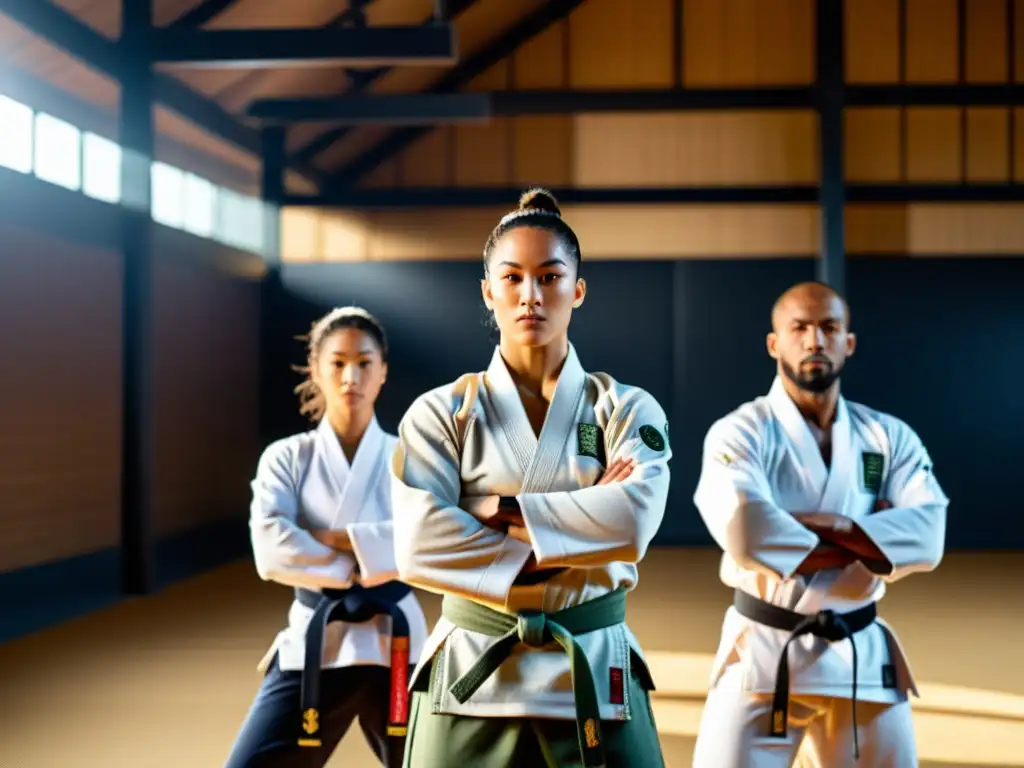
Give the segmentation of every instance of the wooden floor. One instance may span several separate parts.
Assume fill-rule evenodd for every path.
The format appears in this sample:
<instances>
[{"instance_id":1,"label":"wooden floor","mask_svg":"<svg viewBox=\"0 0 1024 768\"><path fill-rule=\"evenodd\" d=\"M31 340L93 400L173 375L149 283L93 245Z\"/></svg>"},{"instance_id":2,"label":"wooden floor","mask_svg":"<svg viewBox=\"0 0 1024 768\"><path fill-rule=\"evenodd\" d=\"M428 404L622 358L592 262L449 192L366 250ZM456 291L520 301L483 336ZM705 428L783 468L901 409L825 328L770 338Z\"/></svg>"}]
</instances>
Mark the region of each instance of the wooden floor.
<instances>
[{"instance_id":1,"label":"wooden floor","mask_svg":"<svg viewBox=\"0 0 1024 768\"><path fill-rule=\"evenodd\" d=\"M0 647L0 767L23 768L220 768L259 682L255 665L282 622L290 598L288 590L258 581L250 564L243 561L179 584L153 597L126 602ZM949 555L937 573L910 578L896 585L884 602L883 614L895 627L907 648L923 694L914 711L923 766L931 768L958 766L1024 766L1024 664L1020 663L1024 621L1020 587L1024 574L1024 554ZM655 705L668 764L674 768L689 766L708 670L729 592L717 582L717 554L707 550L654 550L641 567L641 586L632 597L628 620L649 653L660 690ZM343 742L329 766L359 768L375 765L356 728ZM431 622L438 614L438 601L430 595L421 597Z\"/></svg>"}]
</instances>

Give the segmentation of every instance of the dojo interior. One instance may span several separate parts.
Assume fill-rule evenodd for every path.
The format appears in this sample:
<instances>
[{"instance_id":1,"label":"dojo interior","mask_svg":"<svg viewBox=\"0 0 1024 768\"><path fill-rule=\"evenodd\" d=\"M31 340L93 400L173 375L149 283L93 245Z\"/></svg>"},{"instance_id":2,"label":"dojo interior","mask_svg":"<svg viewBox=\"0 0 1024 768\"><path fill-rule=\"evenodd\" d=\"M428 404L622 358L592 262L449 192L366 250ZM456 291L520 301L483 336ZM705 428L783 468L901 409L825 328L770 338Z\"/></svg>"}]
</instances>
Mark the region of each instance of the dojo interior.
<instances>
[{"instance_id":1,"label":"dojo interior","mask_svg":"<svg viewBox=\"0 0 1024 768\"><path fill-rule=\"evenodd\" d=\"M0 0L0 520L0 765L32 768L215 768L223 763L260 682L255 665L284 622L291 591L256 577L248 541L249 482L264 446L306 427L293 392L304 351L296 337L332 305L360 304L382 319L391 341L390 373L376 415L391 433L414 397L463 373L485 369L493 346L479 293L480 253L492 226L534 184L551 188L582 243L589 298L573 319L571 338L585 367L648 389L670 416L672 491L665 519L630 601L629 621L652 661L655 713L668 766L688 767L729 591L718 580L718 554L692 503L704 433L715 419L768 390L775 370L763 347L772 300L791 283L819 277L843 289L860 345L843 378L845 396L899 416L920 433L950 499L946 556L937 571L895 583L879 608L907 650L922 696L912 702L922 767L1024 766L1024 666L1018 665L1024 520L1019 501L1024 261L1024 0L233 0ZM356 768L376 764L356 727L328 764ZM439 615L438 596L419 592L429 623Z\"/></svg>"}]
</instances>

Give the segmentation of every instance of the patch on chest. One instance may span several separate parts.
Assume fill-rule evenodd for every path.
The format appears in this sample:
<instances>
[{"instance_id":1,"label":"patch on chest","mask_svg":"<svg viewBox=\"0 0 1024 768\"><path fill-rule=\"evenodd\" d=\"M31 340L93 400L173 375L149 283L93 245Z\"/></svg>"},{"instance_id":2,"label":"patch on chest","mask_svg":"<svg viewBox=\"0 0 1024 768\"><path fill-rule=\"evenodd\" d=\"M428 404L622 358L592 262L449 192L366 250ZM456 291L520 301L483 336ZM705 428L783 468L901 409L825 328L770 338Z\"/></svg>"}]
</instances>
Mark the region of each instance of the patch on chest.
<instances>
[{"instance_id":1,"label":"patch on chest","mask_svg":"<svg viewBox=\"0 0 1024 768\"><path fill-rule=\"evenodd\" d=\"M876 494L880 493L881 489L884 464L884 458L881 453L869 452L862 452L862 481L865 491Z\"/></svg>"},{"instance_id":2,"label":"patch on chest","mask_svg":"<svg viewBox=\"0 0 1024 768\"><path fill-rule=\"evenodd\" d=\"M604 438L603 431L599 426L594 424L580 423L578 426L578 455L585 456L598 460L603 466L605 463Z\"/></svg>"},{"instance_id":3,"label":"patch on chest","mask_svg":"<svg viewBox=\"0 0 1024 768\"><path fill-rule=\"evenodd\" d=\"M650 425L644 425L639 428L639 434L643 442L652 450L659 452L664 451L666 446L666 441L658 429Z\"/></svg>"}]
</instances>

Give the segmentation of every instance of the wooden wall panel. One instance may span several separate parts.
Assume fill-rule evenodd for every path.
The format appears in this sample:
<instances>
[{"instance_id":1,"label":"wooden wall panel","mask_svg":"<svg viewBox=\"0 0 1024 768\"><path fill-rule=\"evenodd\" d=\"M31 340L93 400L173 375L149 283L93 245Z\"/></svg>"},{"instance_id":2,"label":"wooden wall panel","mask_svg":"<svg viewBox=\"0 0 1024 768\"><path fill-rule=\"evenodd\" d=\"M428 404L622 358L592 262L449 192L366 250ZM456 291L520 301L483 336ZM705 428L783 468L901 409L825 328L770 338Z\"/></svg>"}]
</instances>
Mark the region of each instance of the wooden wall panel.
<instances>
[{"instance_id":1,"label":"wooden wall panel","mask_svg":"<svg viewBox=\"0 0 1024 768\"><path fill-rule=\"evenodd\" d=\"M587 0L569 16L569 39L570 85L576 88L658 88L671 87L675 80L673 52L674 33L673 0L647 0L631 3L620 0Z\"/></svg>"},{"instance_id":2,"label":"wooden wall panel","mask_svg":"<svg viewBox=\"0 0 1024 768\"><path fill-rule=\"evenodd\" d=\"M1014 163L1013 173L1015 182L1024 182L1024 108L1014 108L1013 131Z\"/></svg>"},{"instance_id":3,"label":"wooden wall panel","mask_svg":"<svg viewBox=\"0 0 1024 768\"><path fill-rule=\"evenodd\" d=\"M1008 69L1007 62L1007 38L1006 21L1007 0L969 0L966 5L965 54L965 70L966 80L971 83L1006 83Z\"/></svg>"},{"instance_id":4,"label":"wooden wall panel","mask_svg":"<svg viewBox=\"0 0 1024 768\"><path fill-rule=\"evenodd\" d=\"M844 140L845 144L845 173L848 181L855 183L892 183L900 181L902 147L900 110L896 108L848 108L845 112Z\"/></svg>"},{"instance_id":5,"label":"wooden wall panel","mask_svg":"<svg viewBox=\"0 0 1024 768\"><path fill-rule=\"evenodd\" d=\"M997 183L1010 181L1011 171L1011 139L1013 143L1013 160L1019 169L1024 148L1024 131L1015 117L1013 127L1016 137L1011 137L1010 109L1001 107L971 107L964 111L958 108L911 108L906 110L906 180L910 182L940 182ZM903 126L900 108L848 108L845 115L845 158L847 179L855 183L896 183L902 180Z\"/></svg>"},{"instance_id":6,"label":"wooden wall panel","mask_svg":"<svg viewBox=\"0 0 1024 768\"><path fill-rule=\"evenodd\" d=\"M983 183L1006 182L1010 180L1009 147L1010 143L1009 124L1009 112L1008 108L971 108L966 110L966 177L969 182Z\"/></svg>"},{"instance_id":7,"label":"wooden wall panel","mask_svg":"<svg viewBox=\"0 0 1024 768\"><path fill-rule=\"evenodd\" d=\"M819 240L818 218L815 206L793 205L652 205L648 206L572 205L564 208L564 215L580 236L586 259L711 258L729 256L767 257L783 255L809 255L817 252ZM319 234L312 235L302 227L284 227L284 232L297 232L295 244L282 249L285 261L422 260L479 259L488 234L514 201L506 208L452 209L431 209L358 213L332 210L319 212ZM323 233L333 229L346 231L346 236L330 243ZM319 241L321 251L311 255L306 248ZM309 225L309 212L303 214L304 227Z\"/></svg>"},{"instance_id":8,"label":"wooden wall panel","mask_svg":"<svg viewBox=\"0 0 1024 768\"><path fill-rule=\"evenodd\" d=\"M400 166L401 185L408 187L439 187L451 184L454 158L453 152L458 141L458 134L453 126L444 126L430 131L420 138L403 153Z\"/></svg>"},{"instance_id":9,"label":"wooden wall panel","mask_svg":"<svg viewBox=\"0 0 1024 768\"><path fill-rule=\"evenodd\" d=\"M599 114L577 116L575 120L574 181L577 186L655 186L812 183L818 179L816 116L811 112L744 112L733 111L718 113L669 113L645 115Z\"/></svg>"},{"instance_id":10,"label":"wooden wall panel","mask_svg":"<svg viewBox=\"0 0 1024 768\"><path fill-rule=\"evenodd\" d=\"M456 185L465 186L508 185L512 183L513 172L513 128L510 118L497 118L483 125L455 125L453 181ZM474 91L503 90L510 87L511 62L507 60L493 67L470 83L467 90Z\"/></svg>"},{"instance_id":11,"label":"wooden wall panel","mask_svg":"<svg viewBox=\"0 0 1024 768\"><path fill-rule=\"evenodd\" d=\"M845 247L848 255L861 254L896 254L905 253L907 248L906 215L906 205L872 204L852 204L845 207Z\"/></svg>"},{"instance_id":12,"label":"wooden wall panel","mask_svg":"<svg viewBox=\"0 0 1024 768\"><path fill-rule=\"evenodd\" d=\"M323 215L316 208L284 208L281 213L280 226L280 244L282 260L288 262L312 261L321 258L323 251L322 223Z\"/></svg>"},{"instance_id":13,"label":"wooden wall panel","mask_svg":"<svg viewBox=\"0 0 1024 768\"><path fill-rule=\"evenodd\" d=\"M844 3L846 34L845 57L847 81L854 84L890 84L899 82L900 72L900 28L899 5L897 0L856 0Z\"/></svg>"},{"instance_id":14,"label":"wooden wall panel","mask_svg":"<svg viewBox=\"0 0 1024 768\"><path fill-rule=\"evenodd\" d=\"M367 179L366 186L468 186L505 185L651 186L814 183L818 177L816 117L811 111L732 111L684 113L592 113L580 115L498 119L485 126L461 126L431 131L389 165L380 167Z\"/></svg>"},{"instance_id":15,"label":"wooden wall panel","mask_svg":"<svg viewBox=\"0 0 1024 768\"><path fill-rule=\"evenodd\" d=\"M545 31L525 43L512 55L511 85L516 89L565 88L570 87L570 60L569 56L570 38L569 22L563 21L553 25Z\"/></svg>"},{"instance_id":16,"label":"wooden wall panel","mask_svg":"<svg viewBox=\"0 0 1024 768\"><path fill-rule=\"evenodd\" d=\"M901 52L905 59L905 82L913 84L951 84L959 80L960 32L958 14L958 0L906 0L905 34L906 50L900 51L900 0L856 0L845 4L847 81L858 84L892 84L900 82ZM1024 40L1024 0L966 0L964 32L964 79L970 83L1006 83L1008 73L1015 70L1018 81L1024 80L1024 46L1016 45L1016 63L1008 60L1008 3L1014 3L1015 34L1018 41Z\"/></svg>"},{"instance_id":17,"label":"wooden wall panel","mask_svg":"<svg viewBox=\"0 0 1024 768\"><path fill-rule=\"evenodd\" d=\"M563 212L580 237L586 259L604 260L803 256L816 255L820 249L819 210L813 205L654 205L646 206L568 205ZM294 223L301 220L304 227L284 228L297 238L294 245L283 250L285 261L350 261L471 260L480 258L484 241L506 208L479 208L365 212L308 210L288 212ZM1024 256L1024 204L920 204L849 204L846 210L846 248L851 256L885 254L970 256L997 255ZM319 251L310 252L310 243L319 243Z\"/></svg>"},{"instance_id":18,"label":"wooden wall panel","mask_svg":"<svg viewBox=\"0 0 1024 768\"><path fill-rule=\"evenodd\" d=\"M958 41L957 0L906 0L906 82L911 83L952 83L958 80Z\"/></svg>"},{"instance_id":19,"label":"wooden wall panel","mask_svg":"<svg viewBox=\"0 0 1024 768\"><path fill-rule=\"evenodd\" d=\"M1015 60L1012 64L1012 68L1014 72L1014 81L1019 83L1024 82L1024 0L1015 0L1014 25L1014 36L1016 41L1015 50L1016 53Z\"/></svg>"},{"instance_id":20,"label":"wooden wall panel","mask_svg":"<svg viewBox=\"0 0 1024 768\"><path fill-rule=\"evenodd\" d=\"M392 188L402 186L404 166L404 153L393 156L376 167L360 180L360 185L372 188Z\"/></svg>"},{"instance_id":21,"label":"wooden wall panel","mask_svg":"<svg viewBox=\"0 0 1024 768\"><path fill-rule=\"evenodd\" d=\"M810 84L814 80L815 65L814 42L814 0L686 0L683 5L682 81L690 87L748 87Z\"/></svg>"},{"instance_id":22,"label":"wooden wall panel","mask_svg":"<svg viewBox=\"0 0 1024 768\"><path fill-rule=\"evenodd\" d=\"M0 357L4 365L0 381L0 491L3 501L3 534L0 538L0 572L92 552L117 544L119 538L121 406L121 264L116 254L5 226L0 234L3 242L0 275L3 297L0 308Z\"/></svg>"},{"instance_id":23,"label":"wooden wall panel","mask_svg":"<svg viewBox=\"0 0 1024 768\"><path fill-rule=\"evenodd\" d=\"M573 119L567 115L550 116L527 116L512 118L514 183L520 186L540 185L553 186L569 186L572 182ZM515 53L512 60L511 85L518 89L553 89L569 87L569 30L567 22L561 22L527 43Z\"/></svg>"},{"instance_id":24,"label":"wooden wall panel","mask_svg":"<svg viewBox=\"0 0 1024 768\"><path fill-rule=\"evenodd\" d=\"M245 520L250 496L249 484L260 449L258 398L259 364L259 284L237 280L168 256L154 263L154 323L153 336L156 460L154 483L154 532L159 535L175 533L227 518Z\"/></svg>"},{"instance_id":25,"label":"wooden wall panel","mask_svg":"<svg viewBox=\"0 0 1024 768\"><path fill-rule=\"evenodd\" d=\"M960 110L955 108L914 107L906 110L907 147L906 167L908 182L955 182L961 179L961 127Z\"/></svg>"},{"instance_id":26,"label":"wooden wall panel","mask_svg":"<svg viewBox=\"0 0 1024 768\"><path fill-rule=\"evenodd\" d=\"M908 252L954 256L966 254L993 254L1024 255L1024 204L986 204L936 204L908 206Z\"/></svg>"},{"instance_id":27,"label":"wooden wall panel","mask_svg":"<svg viewBox=\"0 0 1024 768\"><path fill-rule=\"evenodd\" d=\"M847 251L853 254L888 254L965 256L970 255L1024 255L1024 228L1019 225L1024 219L1024 204L920 204L849 205L846 212Z\"/></svg>"}]
</instances>

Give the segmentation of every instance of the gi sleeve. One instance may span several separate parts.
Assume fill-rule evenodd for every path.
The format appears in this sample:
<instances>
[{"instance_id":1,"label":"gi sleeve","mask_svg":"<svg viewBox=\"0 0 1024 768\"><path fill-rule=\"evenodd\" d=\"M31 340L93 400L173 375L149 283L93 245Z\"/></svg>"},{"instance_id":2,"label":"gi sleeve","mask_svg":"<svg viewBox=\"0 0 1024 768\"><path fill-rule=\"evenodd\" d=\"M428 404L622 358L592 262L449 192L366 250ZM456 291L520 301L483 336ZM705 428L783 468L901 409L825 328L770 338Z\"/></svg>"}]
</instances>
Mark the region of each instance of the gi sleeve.
<instances>
[{"instance_id":1,"label":"gi sleeve","mask_svg":"<svg viewBox=\"0 0 1024 768\"><path fill-rule=\"evenodd\" d=\"M650 394L639 388L630 388L614 407L605 428L606 454L609 464L619 458L634 458L637 463L631 475L624 481L570 491L521 493L517 498L539 567L592 567L614 562L638 563L644 556L664 517L670 482L669 461L672 455L667 436L667 419L662 408Z\"/></svg>"},{"instance_id":2,"label":"gi sleeve","mask_svg":"<svg viewBox=\"0 0 1024 768\"><path fill-rule=\"evenodd\" d=\"M283 440L269 445L259 460L256 475L251 484L253 494L250 511L250 532L257 574L264 580L277 582L286 586L312 589L327 588L343 589L352 586L355 563L353 557L338 552L316 540L311 533L298 524L298 491L295 480L298 475L294 470L297 454L293 441Z\"/></svg>"},{"instance_id":3,"label":"gi sleeve","mask_svg":"<svg viewBox=\"0 0 1024 768\"><path fill-rule=\"evenodd\" d=\"M359 522L349 523L346 528L359 569L361 585L371 587L399 578L394 552L393 520L374 522Z\"/></svg>"},{"instance_id":4,"label":"gi sleeve","mask_svg":"<svg viewBox=\"0 0 1024 768\"><path fill-rule=\"evenodd\" d=\"M755 424L750 420L734 414L715 423L708 432L704 441L701 473L693 501L714 540L739 567L782 580L791 578L804 560L820 543L819 537L774 503L773 493L765 470L767 457Z\"/></svg>"},{"instance_id":5,"label":"gi sleeve","mask_svg":"<svg viewBox=\"0 0 1024 768\"><path fill-rule=\"evenodd\" d=\"M858 519L857 524L882 553L892 567L890 572L877 574L885 581L893 582L913 573L932 571L940 564L944 551L947 511L949 501L934 475L931 458L916 432L903 422L898 422L890 428L891 454L885 498L893 507Z\"/></svg>"},{"instance_id":6,"label":"gi sleeve","mask_svg":"<svg viewBox=\"0 0 1024 768\"><path fill-rule=\"evenodd\" d=\"M449 404L438 391L421 396L413 403L400 424L399 439L391 464L395 559L400 579L409 584L436 593L451 593L503 608L514 581L530 557L530 546L484 525L469 512L459 506L461 493L460 458L453 416Z\"/></svg>"}]
</instances>

